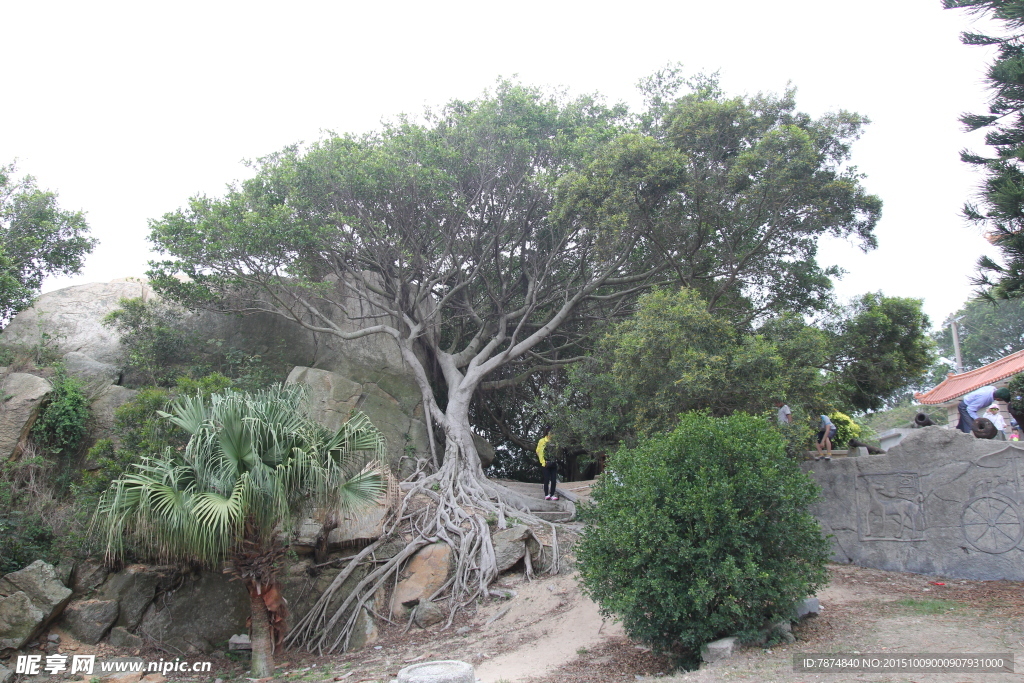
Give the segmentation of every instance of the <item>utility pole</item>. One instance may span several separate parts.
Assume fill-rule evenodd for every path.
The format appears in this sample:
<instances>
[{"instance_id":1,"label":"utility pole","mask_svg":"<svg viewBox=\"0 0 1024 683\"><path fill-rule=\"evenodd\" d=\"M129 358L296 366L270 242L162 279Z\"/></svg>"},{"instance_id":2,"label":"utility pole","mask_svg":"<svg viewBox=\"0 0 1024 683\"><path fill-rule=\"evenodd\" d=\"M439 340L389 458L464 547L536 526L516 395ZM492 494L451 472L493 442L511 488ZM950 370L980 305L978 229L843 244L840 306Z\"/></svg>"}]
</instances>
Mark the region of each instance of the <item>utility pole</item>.
<instances>
[{"instance_id":1,"label":"utility pole","mask_svg":"<svg viewBox=\"0 0 1024 683\"><path fill-rule=\"evenodd\" d=\"M956 374L961 374L963 370L961 353L958 327L958 323L964 316L960 316L955 318L950 317L945 321L944 325L951 325L954 349L955 357L955 370Z\"/></svg>"}]
</instances>

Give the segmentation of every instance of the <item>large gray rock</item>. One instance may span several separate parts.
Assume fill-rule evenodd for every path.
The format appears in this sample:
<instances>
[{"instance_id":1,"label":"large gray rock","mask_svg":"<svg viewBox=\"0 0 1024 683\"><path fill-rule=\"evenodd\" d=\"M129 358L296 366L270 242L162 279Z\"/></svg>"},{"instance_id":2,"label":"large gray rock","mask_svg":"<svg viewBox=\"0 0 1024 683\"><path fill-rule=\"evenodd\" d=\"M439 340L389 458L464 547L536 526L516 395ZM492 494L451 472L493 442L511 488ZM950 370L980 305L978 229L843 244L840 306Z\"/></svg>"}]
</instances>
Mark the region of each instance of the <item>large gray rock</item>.
<instances>
[{"instance_id":1,"label":"large gray rock","mask_svg":"<svg viewBox=\"0 0 1024 683\"><path fill-rule=\"evenodd\" d=\"M71 597L72 591L61 583L53 566L39 559L21 570L7 574L0 581L0 650L10 647L20 648L59 614Z\"/></svg>"},{"instance_id":2,"label":"large gray rock","mask_svg":"<svg viewBox=\"0 0 1024 683\"><path fill-rule=\"evenodd\" d=\"M25 373L9 373L0 378L0 445L0 461L18 457L24 447L25 442L34 423L39 414L42 402L52 389L51 384L43 378Z\"/></svg>"},{"instance_id":3,"label":"large gray rock","mask_svg":"<svg viewBox=\"0 0 1024 683\"><path fill-rule=\"evenodd\" d=\"M823 488L823 496L811 509L831 538L834 560L882 569L941 575L960 578L1024 580L1024 477L1024 447L1011 442L980 440L958 431L934 426L916 430L886 454L803 464L804 468Z\"/></svg>"},{"instance_id":4,"label":"large gray rock","mask_svg":"<svg viewBox=\"0 0 1024 683\"><path fill-rule=\"evenodd\" d=\"M30 347L43 343L43 333L48 334L59 353L78 352L100 363L119 365L120 347L118 334L114 329L104 326L102 321L107 314L118 308L120 298L153 297L152 289L140 282L115 281L107 283L94 283L70 287L42 294L31 307L19 313L0 334L0 344Z\"/></svg>"},{"instance_id":5,"label":"large gray rock","mask_svg":"<svg viewBox=\"0 0 1024 683\"><path fill-rule=\"evenodd\" d=\"M113 432L115 423L115 412L119 407L132 400L139 391L116 385L107 385L97 392L90 404L90 409L94 424L94 434L100 437L105 436L114 440L115 445L119 445L119 440Z\"/></svg>"},{"instance_id":6,"label":"large gray rock","mask_svg":"<svg viewBox=\"0 0 1024 683\"><path fill-rule=\"evenodd\" d=\"M417 453L424 454L429 452L426 428L421 419L422 415L421 398L417 387L415 396L397 382L382 384L375 382L359 383L337 372L307 367L294 367L286 382L308 386L312 417L331 430L337 430L346 422L354 411L364 411L375 426L385 436L389 464L398 470L402 456ZM387 389L395 391L397 395L389 394Z\"/></svg>"},{"instance_id":7,"label":"large gray rock","mask_svg":"<svg viewBox=\"0 0 1024 683\"><path fill-rule=\"evenodd\" d=\"M138 630L140 634L182 652L188 652L192 649L208 652L225 645L231 636L246 630L246 621L250 614L250 604L248 594L240 581L231 581L227 574L208 572L186 579L180 588L166 594L150 605L143 618Z\"/></svg>"},{"instance_id":8,"label":"large gray rock","mask_svg":"<svg viewBox=\"0 0 1024 683\"><path fill-rule=\"evenodd\" d=\"M106 387L119 381L121 373L120 368L112 364L98 361L83 353L76 351L71 351L64 354L63 358L65 367L69 374L81 380L85 386L87 395L94 397Z\"/></svg>"},{"instance_id":9,"label":"large gray rock","mask_svg":"<svg viewBox=\"0 0 1024 683\"><path fill-rule=\"evenodd\" d=\"M61 623L81 642L91 645L97 644L106 634L117 619L119 610L117 600L99 600L91 599L85 600L73 601L65 608Z\"/></svg>"},{"instance_id":10,"label":"large gray rock","mask_svg":"<svg viewBox=\"0 0 1024 683\"><path fill-rule=\"evenodd\" d=\"M120 606L119 614L115 625L124 627L131 631L136 629L154 598L157 587L161 579L161 574L143 565L131 565L120 572L110 575L94 596L100 600L116 601Z\"/></svg>"}]
</instances>

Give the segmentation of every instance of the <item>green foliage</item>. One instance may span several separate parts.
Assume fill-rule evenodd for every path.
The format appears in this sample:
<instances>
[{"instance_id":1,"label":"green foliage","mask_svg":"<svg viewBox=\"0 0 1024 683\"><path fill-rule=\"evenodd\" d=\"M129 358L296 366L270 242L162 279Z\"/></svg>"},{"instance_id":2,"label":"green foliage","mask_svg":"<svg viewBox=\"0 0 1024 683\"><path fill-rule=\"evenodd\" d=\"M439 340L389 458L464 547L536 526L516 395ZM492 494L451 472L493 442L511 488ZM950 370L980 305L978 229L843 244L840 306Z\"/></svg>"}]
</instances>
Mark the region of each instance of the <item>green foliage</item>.
<instances>
[{"instance_id":1,"label":"green foliage","mask_svg":"<svg viewBox=\"0 0 1024 683\"><path fill-rule=\"evenodd\" d=\"M159 300L149 300L139 297L120 299L118 308L110 312L104 319L104 324L115 329L120 336L123 362L129 373L139 377L129 379L131 383L170 386L176 377L188 372L199 360L199 348L201 343L196 334L185 330L183 323L185 312L180 308Z\"/></svg>"},{"instance_id":2,"label":"green foliage","mask_svg":"<svg viewBox=\"0 0 1024 683\"><path fill-rule=\"evenodd\" d=\"M804 460L806 452L815 439L817 422L811 418L802 407L791 407L793 420L789 423L779 424L777 420L777 413L769 410L765 419L778 430L785 440L785 448L788 455L800 462Z\"/></svg>"},{"instance_id":3,"label":"green foliage","mask_svg":"<svg viewBox=\"0 0 1024 683\"><path fill-rule=\"evenodd\" d=\"M847 448L850 439L860 439L861 435L861 427L856 423L847 415L838 411L833 411L827 415L838 430L836 436L832 441L833 448L842 449Z\"/></svg>"},{"instance_id":4,"label":"green foliage","mask_svg":"<svg viewBox=\"0 0 1024 683\"><path fill-rule=\"evenodd\" d=\"M649 434L671 428L681 412L698 409L720 416L739 410L758 414L769 409L779 397L813 396L822 379L814 366L824 361L824 334L803 326L798 332L789 324L779 324L769 332L778 335L779 343L763 334L740 334L730 322L708 311L706 302L693 291L684 289L675 291L656 290L641 297L636 314L612 327L599 343L592 357L569 369L569 381L562 399L551 411L562 432L577 436L586 448L599 451L621 440L629 441L637 434Z\"/></svg>"},{"instance_id":5,"label":"green foliage","mask_svg":"<svg viewBox=\"0 0 1024 683\"><path fill-rule=\"evenodd\" d=\"M100 499L96 514L108 554L123 557L128 539L154 558L164 560L192 560L212 566L230 556L237 561L245 542L264 553L273 553L277 531L288 528L293 513L313 505L337 509L357 507L376 498L381 490L380 469L362 470L357 456L368 452L381 463L385 447L380 433L359 413L334 434L303 415L304 392L297 386L279 386L252 395L230 391L208 397L188 396L177 398L162 417L191 436L185 449L169 448L145 458L113 483Z\"/></svg>"},{"instance_id":6,"label":"green foliage","mask_svg":"<svg viewBox=\"0 0 1024 683\"><path fill-rule=\"evenodd\" d=\"M39 515L11 510L0 503L0 575L19 570L38 559L53 560L53 532L49 525L45 523Z\"/></svg>"},{"instance_id":7,"label":"green foliage","mask_svg":"<svg viewBox=\"0 0 1024 683\"><path fill-rule=\"evenodd\" d=\"M83 213L62 210L57 206L57 193L39 189L31 176L15 179L16 168L14 164L0 165L0 323L5 324L16 313L29 306L39 291L43 280L50 275L68 275L80 272L86 254L90 253L98 241L88 236L89 229Z\"/></svg>"},{"instance_id":8,"label":"green foliage","mask_svg":"<svg viewBox=\"0 0 1024 683\"><path fill-rule=\"evenodd\" d=\"M986 130L985 143L995 151L994 156L984 156L966 151L961 152L962 160L983 170L985 175L979 191L980 200L978 204L968 202L963 209L964 218L985 230L986 236L1002 253L1002 264L986 256L979 259L979 274L975 281L986 296L997 298L1017 298L1024 295L1024 176L1020 161L1024 153L1024 88L1024 44L1021 30L1024 25L1024 4L1015 0L943 0L944 8L961 8L993 20L999 28L996 32L983 34L967 31L960 36L965 45L997 46L997 56L988 69L987 79L991 95L988 114L964 114L960 119L967 131Z\"/></svg>"},{"instance_id":9,"label":"green foliage","mask_svg":"<svg viewBox=\"0 0 1024 683\"><path fill-rule=\"evenodd\" d=\"M684 660L694 663L701 644L732 634L752 635L765 624L790 617L793 603L825 584L829 545L807 507L817 498L818 488L785 453L783 438L760 418L739 414L719 419L699 412L682 415L674 431L641 441L636 448L617 451L593 492L594 505L583 513L588 525L577 548L582 583L587 593L598 602L603 613L620 617L629 636L663 650L676 650Z\"/></svg>"},{"instance_id":10,"label":"green foliage","mask_svg":"<svg viewBox=\"0 0 1024 683\"><path fill-rule=\"evenodd\" d=\"M247 389L238 385L230 378L218 372L212 372L197 379L190 376L182 376L177 378L175 382L177 395L199 395L206 399L216 393L222 393L231 388Z\"/></svg>"},{"instance_id":11,"label":"green foliage","mask_svg":"<svg viewBox=\"0 0 1024 683\"><path fill-rule=\"evenodd\" d=\"M958 318L958 329L963 370L973 370L1024 348L1024 300L1018 299L993 301L973 298L950 317ZM943 365L938 378L940 382L954 367L955 352L951 325L947 325L933 335L940 353L947 361Z\"/></svg>"},{"instance_id":12,"label":"green foliage","mask_svg":"<svg viewBox=\"0 0 1024 683\"><path fill-rule=\"evenodd\" d=\"M896 428L908 428L913 426L915 417L919 412L923 412L930 417L936 425L947 425L947 415L945 410L934 406L916 404L909 400L893 408L858 416L858 422L862 429L862 433L867 437Z\"/></svg>"},{"instance_id":13,"label":"green foliage","mask_svg":"<svg viewBox=\"0 0 1024 683\"><path fill-rule=\"evenodd\" d=\"M1010 399L1008 402L1008 410L1022 427L1024 427L1024 411L1024 374L1018 374L1011 379L1007 386L1010 393Z\"/></svg>"},{"instance_id":14,"label":"green foliage","mask_svg":"<svg viewBox=\"0 0 1024 683\"><path fill-rule=\"evenodd\" d=\"M127 384L176 387L179 393L199 392L207 396L230 387L245 391L259 391L281 379L281 363L272 363L264 356L228 346L221 339L205 339L189 327L185 310L162 300L146 300L142 298L120 299L119 307L106 316L103 323L117 330L120 335L123 361L128 371Z\"/></svg>"},{"instance_id":15,"label":"green foliage","mask_svg":"<svg viewBox=\"0 0 1024 683\"><path fill-rule=\"evenodd\" d=\"M54 455L66 458L77 454L87 433L90 416L89 403L80 380L67 374L63 366L57 366L56 371L51 381L53 388L42 411L32 429L32 434L37 443Z\"/></svg>"},{"instance_id":16,"label":"green foliage","mask_svg":"<svg viewBox=\"0 0 1024 683\"><path fill-rule=\"evenodd\" d=\"M879 410L890 401L901 399L909 384L919 381L933 361L933 343L927 335L929 320L921 309L922 303L919 299L888 297L879 292L863 295L830 320L827 326L834 338L831 343L832 351L828 366L832 372L829 380L832 405L847 406L855 411Z\"/></svg>"}]
</instances>

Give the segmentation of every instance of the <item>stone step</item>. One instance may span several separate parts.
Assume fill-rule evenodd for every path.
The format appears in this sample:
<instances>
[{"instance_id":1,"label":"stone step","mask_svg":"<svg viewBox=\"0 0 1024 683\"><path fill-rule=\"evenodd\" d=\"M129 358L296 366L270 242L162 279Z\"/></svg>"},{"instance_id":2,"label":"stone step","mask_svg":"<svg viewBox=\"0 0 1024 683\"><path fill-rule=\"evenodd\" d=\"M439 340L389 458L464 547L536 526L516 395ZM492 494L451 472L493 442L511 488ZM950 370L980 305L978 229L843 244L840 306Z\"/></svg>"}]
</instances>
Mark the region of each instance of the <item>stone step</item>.
<instances>
[{"instance_id":1,"label":"stone step","mask_svg":"<svg viewBox=\"0 0 1024 683\"><path fill-rule=\"evenodd\" d=\"M566 511L538 511L530 513L541 519L551 522L566 522L571 521L574 516L572 512Z\"/></svg>"}]
</instances>

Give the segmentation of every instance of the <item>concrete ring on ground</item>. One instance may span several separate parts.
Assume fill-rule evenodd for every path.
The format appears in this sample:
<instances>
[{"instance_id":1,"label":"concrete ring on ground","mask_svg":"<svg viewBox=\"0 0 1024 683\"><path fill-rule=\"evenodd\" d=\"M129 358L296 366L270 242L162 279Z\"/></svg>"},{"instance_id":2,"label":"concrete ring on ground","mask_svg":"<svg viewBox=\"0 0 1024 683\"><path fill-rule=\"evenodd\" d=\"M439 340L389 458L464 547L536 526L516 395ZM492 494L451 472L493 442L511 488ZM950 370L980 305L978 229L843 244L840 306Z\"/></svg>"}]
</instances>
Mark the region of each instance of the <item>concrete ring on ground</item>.
<instances>
[{"instance_id":1,"label":"concrete ring on ground","mask_svg":"<svg viewBox=\"0 0 1024 683\"><path fill-rule=\"evenodd\" d=\"M438 661L420 663L406 667L399 671L397 681L399 683L475 683L475 676L473 667L467 663L455 660L442 660Z\"/></svg>"}]
</instances>

